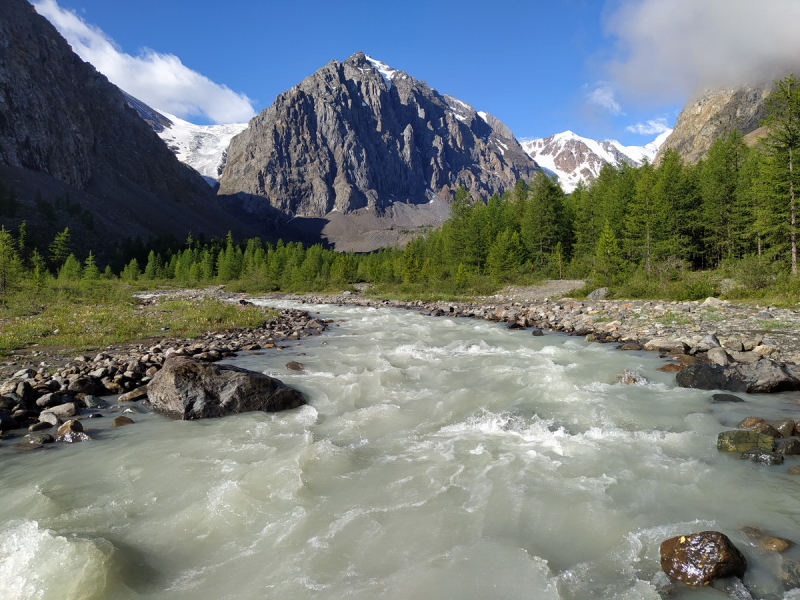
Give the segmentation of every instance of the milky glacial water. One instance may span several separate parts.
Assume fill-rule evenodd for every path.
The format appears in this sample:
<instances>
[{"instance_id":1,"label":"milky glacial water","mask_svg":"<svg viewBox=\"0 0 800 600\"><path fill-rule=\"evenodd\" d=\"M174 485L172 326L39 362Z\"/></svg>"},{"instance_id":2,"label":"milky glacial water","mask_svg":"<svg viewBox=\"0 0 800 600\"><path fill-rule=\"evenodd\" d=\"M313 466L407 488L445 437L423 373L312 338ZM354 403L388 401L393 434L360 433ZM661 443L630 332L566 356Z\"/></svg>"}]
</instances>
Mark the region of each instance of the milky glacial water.
<instances>
[{"instance_id":1,"label":"milky glacial water","mask_svg":"<svg viewBox=\"0 0 800 600\"><path fill-rule=\"evenodd\" d=\"M95 440L42 452L18 453L0 446L0 595L4 600L101 598L179 600L262 599L641 599L658 598L659 545L667 537L711 529L726 532L746 555L751 566L735 598L795 598L777 580L781 557L758 551L739 530L747 524L800 542L800 479L786 473L794 458L779 467L763 467L715 451L716 435L749 415L800 418L797 395L745 396L747 404L710 404L710 392L674 388L674 375L654 370L663 363L655 354L618 352L611 347L555 334L538 337L479 320L424 317L409 311L303 305L336 322L328 332L297 345L238 357L229 362L276 376L305 392L309 405L283 413L255 413L195 422L174 422L154 414L134 416L135 425L111 430L109 418L85 421ZM726 598L722 590L679 588L677 598ZM646 380L633 386L614 383L617 373L633 368ZM306 373L285 369L288 360L304 363Z\"/></svg>"}]
</instances>

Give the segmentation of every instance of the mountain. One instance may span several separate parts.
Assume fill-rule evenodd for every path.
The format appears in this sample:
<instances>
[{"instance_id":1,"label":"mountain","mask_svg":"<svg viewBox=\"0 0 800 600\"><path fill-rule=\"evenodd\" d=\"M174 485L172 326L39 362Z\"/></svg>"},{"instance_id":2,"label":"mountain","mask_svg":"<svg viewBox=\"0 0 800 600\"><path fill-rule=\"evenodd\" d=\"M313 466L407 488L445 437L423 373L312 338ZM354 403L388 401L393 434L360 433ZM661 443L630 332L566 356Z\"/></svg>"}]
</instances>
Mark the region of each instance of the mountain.
<instances>
[{"instance_id":1,"label":"mountain","mask_svg":"<svg viewBox=\"0 0 800 600\"><path fill-rule=\"evenodd\" d=\"M0 147L0 179L15 190L22 206L21 214L32 227L31 237L48 243L54 229L72 228L73 239L97 250L117 243L123 237L171 234L181 239L190 231L223 236L229 228L242 233L251 231L226 212L222 202L196 172L179 162L149 126L131 109L121 91L76 55L54 27L25 0L0 0ZM44 209L48 205L68 208L62 215Z\"/></svg>"},{"instance_id":2,"label":"mountain","mask_svg":"<svg viewBox=\"0 0 800 600\"><path fill-rule=\"evenodd\" d=\"M342 62L332 61L278 97L273 104L251 120L246 130L232 139L220 181L220 194L238 194L241 209L256 217L271 206L294 218L293 227L313 224L340 249L369 249L366 239L376 230L388 231L440 224L447 215L448 203L463 184L474 196L486 197L512 187L518 178L530 179L537 169L506 126L490 114L477 112L471 105L440 92L404 73L359 52Z\"/></svg>"},{"instance_id":3,"label":"mountain","mask_svg":"<svg viewBox=\"0 0 800 600\"><path fill-rule=\"evenodd\" d=\"M759 121L765 117L765 100L773 87L772 83L758 85L708 90L689 101L679 115L674 130L661 147L661 153L670 148L674 149L688 162L693 163L703 158L714 141L736 129L746 135L755 132L760 128Z\"/></svg>"},{"instance_id":4,"label":"mountain","mask_svg":"<svg viewBox=\"0 0 800 600\"><path fill-rule=\"evenodd\" d=\"M615 166L624 163L634 166L640 166L645 158L651 162L654 160L659 148L672 130L660 134L653 142L643 146L625 146L614 140L599 141L582 137L570 131L561 133L545 138L523 141L521 145L524 150L540 167L557 176L560 183L565 192L571 193L580 181L590 182L598 176L601 168L607 163Z\"/></svg>"}]
</instances>

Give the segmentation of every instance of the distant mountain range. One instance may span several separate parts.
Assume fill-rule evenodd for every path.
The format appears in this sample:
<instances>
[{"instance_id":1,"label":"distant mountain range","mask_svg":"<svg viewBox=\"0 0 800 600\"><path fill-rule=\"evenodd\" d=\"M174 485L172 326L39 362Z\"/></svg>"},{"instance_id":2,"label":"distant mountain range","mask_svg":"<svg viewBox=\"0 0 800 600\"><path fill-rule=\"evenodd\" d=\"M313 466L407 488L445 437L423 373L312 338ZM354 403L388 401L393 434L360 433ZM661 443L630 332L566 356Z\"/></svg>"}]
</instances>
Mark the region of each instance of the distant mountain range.
<instances>
[{"instance_id":1,"label":"distant mountain range","mask_svg":"<svg viewBox=\"0 0 800 600\"><path fill-rule=\"evenodd\" d=\"M652 142L644 146L625 146L614 140L599 141L582 137L570 131L561 133L545 138L523 141L521 145L525 151L542 168L548 172L556 175L564 191L568 193L572 192L580 181L589 182L597 177L604 164L615 166L625 163L637 167L641 165L645 159L653 163L660 147L673 131L671 129L662 133Z\"/></svg>"}]
</instances>

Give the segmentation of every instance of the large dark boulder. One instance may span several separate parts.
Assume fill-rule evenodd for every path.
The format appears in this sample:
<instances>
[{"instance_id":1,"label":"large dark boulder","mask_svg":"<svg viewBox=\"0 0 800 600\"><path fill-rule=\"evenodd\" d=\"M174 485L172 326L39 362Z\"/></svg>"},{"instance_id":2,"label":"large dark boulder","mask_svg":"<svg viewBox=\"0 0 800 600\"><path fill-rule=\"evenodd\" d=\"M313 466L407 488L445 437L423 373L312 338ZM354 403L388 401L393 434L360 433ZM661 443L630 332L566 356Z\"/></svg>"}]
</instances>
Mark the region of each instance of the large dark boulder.
<instances>
[{"instance_id":1,"label":"large dark boulder","mask_svg":"<svg viewBox=\"0 0 800 600\"><path fill-rule=\"evenodd\" d=\"M662 570L670 577L690 585L706 585L717 579L732 576L741 577L747 569L747 562L742 554L724 534L713 530L682 536L677 536L661 543L660 552Z\"/></svg>"},{"instance_id":2,"label":"large dark boulder","mask_svg":"<svg viewBox=\"0 0 800 600\"><path fill-rule=\"evenodd\" d=\"M785 365L767 360L763 360L750 364L738 364L726 367L713 364L693 364L677 374L676 379L677 384L681 387L710 390L718 389L728 391L754 393L789 391L800 390L800 380L792 368Z\"/></svg>"},{"instance_id":3,"label":"large dark boulder","mask_svg":"<svg viewBox=\"0 0 800 600\"><path fill-rule=\"evenodd\" d=\"M261 373L227 365L213 364L178 356L170 357L148 385L148 396L155 411L175 419L188 420L223 416L252 411L276 411L298 407L306 403L300 392L285 385L280 381Z\"/></svg>"}]
</instances>

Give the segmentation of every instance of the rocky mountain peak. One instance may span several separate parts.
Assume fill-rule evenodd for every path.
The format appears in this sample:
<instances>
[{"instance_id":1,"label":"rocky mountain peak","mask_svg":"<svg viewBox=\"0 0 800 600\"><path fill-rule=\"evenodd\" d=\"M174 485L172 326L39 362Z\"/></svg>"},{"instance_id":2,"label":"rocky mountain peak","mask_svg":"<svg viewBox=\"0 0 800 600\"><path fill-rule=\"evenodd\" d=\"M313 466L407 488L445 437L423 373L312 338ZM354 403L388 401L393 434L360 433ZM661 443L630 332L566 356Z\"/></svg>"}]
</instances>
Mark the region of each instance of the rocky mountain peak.
<instances>
[{"instance_id":1,"label":"rocky mountain peak","mask_svg":"<svg viewBox=\"0 0 800 600\"><path fill-rule=\"evenodd\" d=\"M248 211L260 212L259 206L271 206L293 216L323 217L335 211L347 214L362 210L390 213L397 203L421 208L435 198L447 202L462 184L476 196L485 197L512 187L518 178L530 179L537 167L523 151L509 130L498 120L450 96L440 94L425 83L360 51L341 62L333 60L276 98L275 102L252 120L246 130L232 140L220 182L220 193L248 195Z\"/></svg>"}]
</instances>

